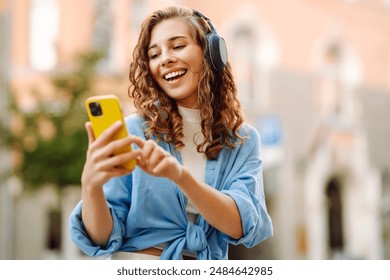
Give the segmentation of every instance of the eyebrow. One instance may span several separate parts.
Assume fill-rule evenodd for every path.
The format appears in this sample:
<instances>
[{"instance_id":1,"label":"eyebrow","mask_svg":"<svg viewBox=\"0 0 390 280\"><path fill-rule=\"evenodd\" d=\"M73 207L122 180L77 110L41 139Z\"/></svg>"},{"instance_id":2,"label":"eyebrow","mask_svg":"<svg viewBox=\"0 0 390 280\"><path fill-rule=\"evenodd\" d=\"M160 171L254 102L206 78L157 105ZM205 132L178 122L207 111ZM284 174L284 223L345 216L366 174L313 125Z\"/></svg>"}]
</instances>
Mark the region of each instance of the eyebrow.
<instances>
[{"instance_id":1,"label":"eyebrow","mask_svg":"<svg viewBox=\"0 0 390 280\"><path fill-rule=\"evenodd\" d=\"M169 38L167 41L170 42L174 41L178 39L184 39L182 38L186 39L188 37L181 35L177 35L179 36L174 36ZM157 47L157 44L155 44L151 45L148 49L148 51L153 48Z\"/></svg>"}]
</instances>

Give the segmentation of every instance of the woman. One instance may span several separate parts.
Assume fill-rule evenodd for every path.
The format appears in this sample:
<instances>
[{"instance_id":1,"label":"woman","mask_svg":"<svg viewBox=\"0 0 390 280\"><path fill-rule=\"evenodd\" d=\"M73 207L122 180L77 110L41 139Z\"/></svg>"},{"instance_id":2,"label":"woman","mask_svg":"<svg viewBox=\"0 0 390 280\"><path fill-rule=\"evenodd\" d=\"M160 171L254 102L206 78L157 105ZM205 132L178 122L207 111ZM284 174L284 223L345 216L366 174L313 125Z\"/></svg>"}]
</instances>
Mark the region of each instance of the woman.
<instances>
[{"instance_id":1,"label":"woman","mask_svg":"<svg viewBox=\"0 0 390 280\"><path fill-rule=\"evenodd\" d=\"M129 77L131 83L129 94L134 100L138 113L125 118L125 122L130 136L124 140L110 141L121 125L116 124L107 129L99 139L94 139L90 123L86 124L89 140L87 157L82 176L82 201L76 207L71 217L71 236L75 243L87 254L92 256L107 255L113 258L148 259L152 258L169 259L193 258L200 259L227 259L228 244L243 244L250 248L272 235L272 224L266 209L262 180L262 164L260 156L260 139L254 128L244 123L229 62L219 69L214 67L207 43L209 33L216 33L211 24L202 14L185 8L171 7L154 13L143 22L138 43L134 50ZM119 156L112 155L116 148L133 144L133 151ZM130 159L136 159L138 166L132 171L121 168L121 164Z\"/></svg>"}]
</instances>

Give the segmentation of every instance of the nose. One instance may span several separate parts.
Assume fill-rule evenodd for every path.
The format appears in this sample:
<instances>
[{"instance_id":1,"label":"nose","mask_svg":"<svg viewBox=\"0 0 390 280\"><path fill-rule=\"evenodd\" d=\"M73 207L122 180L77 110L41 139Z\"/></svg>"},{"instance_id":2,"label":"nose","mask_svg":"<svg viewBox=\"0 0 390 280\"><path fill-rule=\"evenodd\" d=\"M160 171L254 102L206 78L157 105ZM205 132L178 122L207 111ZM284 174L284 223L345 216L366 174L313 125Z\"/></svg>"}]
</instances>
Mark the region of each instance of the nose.
<instances>
[{"instance_id":1,"label":"nose","mask_svg":"<svg viewBox=\"0 0 390 280\"><path fill-rule=\"evenodd\" d=\"M174 63L176 61L176 57L172 54L173 53L169 51L165 51L161 53L161 58L160 65L163 67L165 67L169 65L170 64Z\"/></svg>"}]
</instances>

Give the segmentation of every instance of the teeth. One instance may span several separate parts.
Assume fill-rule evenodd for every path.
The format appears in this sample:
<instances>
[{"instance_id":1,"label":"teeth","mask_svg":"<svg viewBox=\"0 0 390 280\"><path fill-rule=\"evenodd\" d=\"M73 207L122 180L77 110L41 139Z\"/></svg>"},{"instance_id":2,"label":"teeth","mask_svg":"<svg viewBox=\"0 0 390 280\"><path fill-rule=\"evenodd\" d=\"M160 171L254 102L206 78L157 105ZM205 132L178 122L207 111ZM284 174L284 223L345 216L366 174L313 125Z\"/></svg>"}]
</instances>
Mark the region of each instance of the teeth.
<instances>
[{"instance_id":1,"label":"teeth","mask_svg":"<svg viewBox=\"0 0 390 280\"><path fill-rule=\"evenodd\" d=\"M183 70L179 70L181 71L177 71L169 73L163 77L167 80L173 78L180 75L182 75L186 72Z\"/></svg>"}]
</instances>

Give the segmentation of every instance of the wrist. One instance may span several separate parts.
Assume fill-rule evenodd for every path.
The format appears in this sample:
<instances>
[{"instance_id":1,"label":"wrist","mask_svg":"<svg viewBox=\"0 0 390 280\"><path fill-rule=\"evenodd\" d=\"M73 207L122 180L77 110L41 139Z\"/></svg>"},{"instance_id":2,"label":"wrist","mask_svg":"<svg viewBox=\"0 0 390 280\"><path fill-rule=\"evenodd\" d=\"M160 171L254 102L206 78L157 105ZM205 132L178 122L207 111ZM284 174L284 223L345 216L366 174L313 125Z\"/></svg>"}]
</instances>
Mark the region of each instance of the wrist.
<instances>
[{"instance_id":1,"label":"wrist","mask_svg":"<svg viewBox=\"0 0 390 280\"><path fill-rule=\"evenodd\" d=\"M97 196L101 196L101 195L103 192L103 188L101 187L94 186L90 184L82 184L82 188L81 186L82 192L82 197L84 198L88 197L92 198Z\"/></svg>"},{"instance_id":2,"label":"wrist","mask_svg":"<svg viewBox=\"0 0 390 280\"><path fill-rule=\"evenodd\" d=\"M180 186L181 184L182 186L184 182L186 177L187 177L188 173L188 171L186 167L182 166L181 166L176 177L176 178L173 179L173 180L176 184Z\"/></svg>"}]
</instances>

